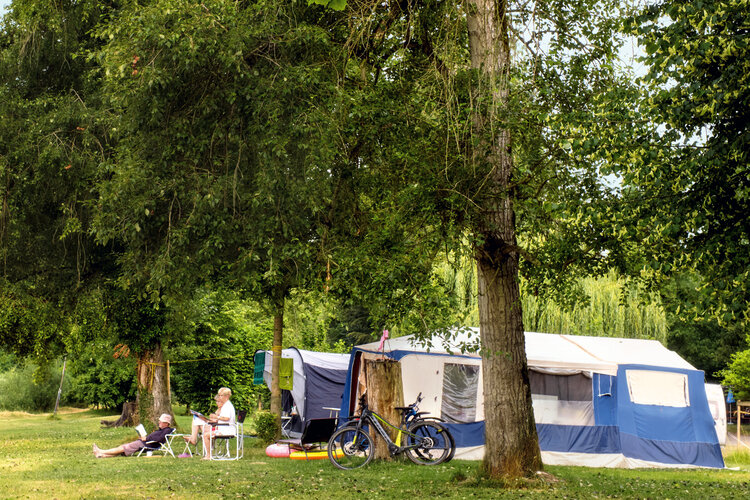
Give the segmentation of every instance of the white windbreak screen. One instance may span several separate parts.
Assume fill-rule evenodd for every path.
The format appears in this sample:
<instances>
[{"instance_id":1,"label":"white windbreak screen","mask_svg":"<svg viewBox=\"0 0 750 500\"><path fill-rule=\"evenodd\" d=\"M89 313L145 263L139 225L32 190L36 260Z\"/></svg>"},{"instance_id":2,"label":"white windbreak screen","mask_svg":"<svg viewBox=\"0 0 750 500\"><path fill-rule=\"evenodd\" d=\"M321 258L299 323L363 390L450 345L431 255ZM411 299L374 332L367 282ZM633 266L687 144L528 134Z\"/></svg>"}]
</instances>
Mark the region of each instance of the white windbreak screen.
<instances>
[{"instance_id":1,"label":"white windbreak screen","mask_svg":"<svg viewBox=\"0 0 750 500\"><path fill-rule=\"evenodd\" d=\"M643 370L627 370L626 375L631 402L638 404L677 407L685 407L690 406L687 375L679 373Z\"/></svg>"}]
</instances>

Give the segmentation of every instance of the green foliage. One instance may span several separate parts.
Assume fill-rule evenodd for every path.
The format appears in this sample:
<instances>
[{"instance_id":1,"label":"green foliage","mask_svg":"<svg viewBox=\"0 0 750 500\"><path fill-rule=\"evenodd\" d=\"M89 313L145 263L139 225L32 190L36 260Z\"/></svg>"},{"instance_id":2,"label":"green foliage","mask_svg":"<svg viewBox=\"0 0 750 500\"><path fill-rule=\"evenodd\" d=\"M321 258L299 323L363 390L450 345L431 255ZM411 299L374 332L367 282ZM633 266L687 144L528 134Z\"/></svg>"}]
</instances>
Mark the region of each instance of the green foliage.
<instances>
[{"instance_id":1,"label":"green foliage","mask_svg":"<svg viewBox=\"0 0 750 500\"><path fill-rule=\"evenodd\" d=\"M101 26L98 35L107 45L90 57L103 63L103 80L110 104L121 117L115 126L121 139L107 177L98 186L101 192L94 232L98 241L123 243L121 285L138 287L155 300L166 300L168 305L210 278L267 303L273 312L293 288L321 276L321 220L328 212L332 186L328 168L338 152L330 139L327 111L310 104L328 101L336 80L327 36L319 27L303 22L311 9L297 2L264 2L251 6L214 0L200 4L181 0L162 0L125 8L117 22Z\"/></svg>"},{"instance_id":2,"label":"green foliage","mask_svg":"<svg viewBox=\"0 0 750 500\"><path fill-rule=\"evenodd\" d=\"M360 305L353 305L351 306L345 306L340 308L335 318L331 321L327 336L330 342L341 342L350 348L356 345L367 343L376 340L378 330L385 329L374 326L369 310Z\"/></svg>"},{"instance_id":3,"label":"green foliage","mask_svg":"<svg viewBox=\"0 0 750 500\"><path fill-rule=\"evenodd\" d=\"M334 10L339 10L337 11L343 10L346 6L348 0L308 0L308 4L316 4L323 5Z\"/></svg>"},{"instance_id":4,"label":"green foliage","mask_svg":"<svg viewBox=\"0 0 750 500\"><path fill-rule=\"evenodd\" d=\"M646 293L635 284L628 284L626 280L617 276L613 271L605 277L580 279L578 283L578 300L570 307L559 305L552 301L542 301L529 292L523 295L524 326L527 330L540 332L614 337L654 339L665 343L668 333L667 322L664 310L658 298Z\"/></svg>"},{"instance_id":5,"label":"green foliage","mask_svg":"<svg viewBox=\"0 0 750 500\"><path fill-rule=\"evenodd\" d=\"M254 414L253 418L256 434L260 442L264 445L274 442L279 431L279 429L276 416L270 412L264 411L258 411Z\"/></svg>"},{"instance_id":6,"label":"green foliage","mask_svg":"<svg viewBox=\"0 0 750 500\"><path fill-rule=\"evenodd\" d=\"M712 314L706 314L701 318L696 318L694 312L705 308L705 299L702 280L696 274L686 273L675 273L672 278L664 283L660 288L660 293L667 316L669 334L666 345L677 352L699 369L704 370L708 379L712 380L722 376L717 373L727 367L732 354L746 348L747 322L735 321L728 323L718 321Z\"/></svg>"},{"instance_id":7,"label":"green foliage","mask_svg":"<svg viewBox=\"0 0 750 500\"><path fill-rule=\"evenodd\" d=\"M7 352L1 349L0 350L0 373L4 372L9 370L18 364L17 356L11 352Z\"/></svg>"},{"instance_id":8,"label":"green foliage","mask_svg":"<svg viewBox=\"0 0 750 500\"><path fill-rule=\"evenodd\" d=\"M680 0L650 5L624 23L626 30L638 37L647 54L643 61L650 69L644 80L644 96L635 113L649 117L650 126L636 143L641 146L632 150L629 164L621 170L626 188L626 200L648 257L647 264L655 270L668 274L672 268L696 272L702 277L702 300L685 313L700 319L710 315L724 326L747 317L750 276L750 233L747 225L750 153L750 113L747 103L750 98L750 88L746 83L750 70L750 45L746 39L748 0L713 0L698 3Z\"/></svg>"},{"instance_id":9,"label":"green foliage","mask_svg":"<svg viewBox=\"0 0 750 500\"><path fill-rule=\"evenodd\" d=\"M326 352L348 352L348 347L338 343L328 336L329 326L339 314L338 305L327 293L315 291L304 292L299 289L291 293L289 298L286 302L284 320L284 345L297 347L303 349Z\"/></svg>"},{"instance_id":10,"label":"green foliage","mask_svg":"<svg viewBox=\"0 0 750 500\"><path fill-rule=\"evenodd\" d=\"M0 372L0 410L35 412L51 411L54 407L60 382L62 362L58 362L40 366L31 363L20 364L6 371ZM66 379L63 385L62 404L67 403L69 399L70 381Z\"/></svg>"},{"instance_id":11,"label":"green foliage","mask_svg":"<svg viewBox=\"0 0 750 500\"><path fill-rule=\"evenodd\" d=\"M0 194L0 260L2 267L0 286L0 343L24 356L49 357L62 351L67 333L71 331L70 317L77 299L86 293L87 278L99 277L105 262L111 263L112 256L94 247L86 232L90 218L86 204L96 197L90 182L107 147L96 114L97 93L90 77L91 63L75 56L78 51L90 50L96 42L91 36L91 30L111 9L110 3L85 0L78 2L40 1L13 1L0 26L0 134L0 176L3 188Z\"/></svg>"},{"instance_id":12,"label":"green foliage","mask_svg":"<svg viewBox=\"0 0 750 500\"><path fill-rule=\"evenodd\" d=\"M719 373L723 378L722 384L732 388L736 399L746 401L750 399L750 349L738 352L732 355L731 360L728 367Z\"/></svg>"},{"instance_id":13,"label":"green foliage","mask_svg":"<svg viewBox=\"0 0 750 500\"><path fill-rule=\"evenodd\" d=\"M256 350L268 350L272 347L273 321L262 307L239 299L237 294L225 291L202 293L183 310L176 311L178 315L184 312L185 318L178 321L173 317L169 328L181 330L171 334L181 340L177 343L171 344L166 353L171 365L173 395L178 401L202 412L214 408L213 397L219 387L226 386L233 390L233 405L238 409L252 409L259 399L267 403L268 391L265 385L253 386L253 357ZM331 302L318 294L305 294L293 292L287 304L285 346L330 352L347 352L350 348L342 344L329 343L326 336L332 311Z\"/></svg>"},{"instance_id":14,"label":"green foliage","mask_svg":"<svg viewBox=\"0 0 750 500\"><path fill-rule=\"evenodd\" d=\"M236 409L251 409L259 396L265 396L265 387L253 385L253 355L257 349L269 349L271 345L273 323L263 311L237 300L232 293L207 293L194 302L190 322L190 333L185 335L181 343L170 347L166 354L171 364L171 379L174 397L180 402L202 412L212 411L215 407L214 396L220 387L228 387L233 391L232 402Z\"/></svg>"},{"instance_id":15,"label":"green foliage","mask_svg":"<svg viewBox=\"0 0 750 500\"><path fill-rule=\"evenodd\" d=\"M131 357L113 357L115 352L114 345L107 343L95 343L80 349L76 354L68 359L68 376L70 377L68 398L79 404L115 409L121 408L123 403L135 400L136 393L135 372L135 359Z\"/></svg>"},{"instance_id":16,"label":"green foliage","mask_svg":"<svg viewBox=\"0 0 750 500\"><path fill-rule=\"evenodd\" d=\"M70 328L68 319L61 315L59 309L43 298L33 295L26 290L24 285L10 284L5 279L0 278L0 329L0 345L20 356L36 356L43 360L44 353L61 349L62 345L60 332Z\"/></svg>"},{"instance_id":17,"label":"green foliage","mask_svg":"<svg viewBox=\"0 0 750 500\"><path fill-rule=\"evenodd\" d=\"M141 298L135 298L129 290L123 293L115 292L111 294L111 300L108 305L108 319L113 323L112 327L115 332L116 338L127 344L135 354L141 354L158 344L170 338L168 327L170 311L166 308Z\"/></svg>"}]
</instances>

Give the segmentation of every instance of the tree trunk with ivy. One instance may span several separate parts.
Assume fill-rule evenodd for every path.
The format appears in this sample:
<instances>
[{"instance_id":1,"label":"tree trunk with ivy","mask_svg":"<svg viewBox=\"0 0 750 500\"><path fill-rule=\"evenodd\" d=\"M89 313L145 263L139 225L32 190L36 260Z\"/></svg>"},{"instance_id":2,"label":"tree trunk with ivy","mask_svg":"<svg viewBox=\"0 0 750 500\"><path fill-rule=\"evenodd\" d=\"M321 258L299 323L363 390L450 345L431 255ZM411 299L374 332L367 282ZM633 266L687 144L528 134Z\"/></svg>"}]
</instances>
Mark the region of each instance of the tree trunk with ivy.
<instances>
[{"instance_id":1,"label":"tree trunk with ivy","mask_svg":"<svg viewBox=\"0 0 750 500\"><path fill-rule=\"evenodd\" d=\"M519 286L519 257L516 239L513 200L510 188L513 171L511 132L503 128L497 112L508 104L511 57L509 39L508 3L504 0L471 0L468 19L471 65L478 73L477 102L483 103L476 107L473 124L477 137L485 138L478 146L473 160L490 166L490 195L485 198L475 232L477 242L475 252L478 276L478 301L482 351L485 409L485 454L483 466L490 477L512 477L527 476L542 468L541 458L531 402Z\"/></svg>"},{"instance_id":2,"label":"tree trunk with ivy","mask_svg":"<svg viewBox=\"0 0 750 500\"><path fill-rule=\"evenodd\" d=\"M138 354L137 371L137 397L136 402L137 414L134 418L134 423L149 422L156 424L160 415L164 413L171 414L174 420L169 393L166 363L161 343L157 342L153 347Z\"/></svg>"}]
</instances>

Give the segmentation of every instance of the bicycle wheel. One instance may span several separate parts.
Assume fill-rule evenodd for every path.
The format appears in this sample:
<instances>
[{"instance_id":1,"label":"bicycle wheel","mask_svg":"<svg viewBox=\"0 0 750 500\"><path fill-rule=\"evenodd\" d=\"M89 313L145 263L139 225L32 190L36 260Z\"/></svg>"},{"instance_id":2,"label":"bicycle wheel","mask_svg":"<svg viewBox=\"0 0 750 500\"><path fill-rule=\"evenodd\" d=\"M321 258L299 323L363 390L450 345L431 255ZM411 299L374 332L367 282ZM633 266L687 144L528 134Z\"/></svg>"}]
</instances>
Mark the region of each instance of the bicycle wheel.
<instances>
[{"instance_id":1,"label":"bicycle wheel","mask_svg":"<svg viewBox=\"0 0 750 500\"><path fill-rule=\"evenodd\" d=\"M436 465L442 463L449 457L452 448L451 443L451 438L445 428L438 424L427 422L418 422L408 429L410 433L406 435L406 444L408 448L405 453L410 460L417 464L424 465Z\"/></svg>"},{"instance_id":2,"label":"bicycle wheel","mask_svg":"<svg viewBox=\"0 0 750 500\"><path fill-rule=\"evenodd\" d=\"M444 428L450 447L450 452L443 462L447 462L451 461L454 457L456 449L455 441L448 427L444 425L438 421L432 421L429 423L434 423Z\"/></svg>"},{"instance_id":3,"label":"bicycle wheel","mask_svg":"<svg viewBox=\"0 0 750 500\"><path fill-rule=\"evenodd\" d=\"M368 433L363 430L358 430L353 427L345 427L335 432L331 437L328 443L328 452L329 460L337 467L344 470L349 470L361 467L365 465L371 461L374 455L374 450L371 438Z\"/></svg>"}]
</instances>

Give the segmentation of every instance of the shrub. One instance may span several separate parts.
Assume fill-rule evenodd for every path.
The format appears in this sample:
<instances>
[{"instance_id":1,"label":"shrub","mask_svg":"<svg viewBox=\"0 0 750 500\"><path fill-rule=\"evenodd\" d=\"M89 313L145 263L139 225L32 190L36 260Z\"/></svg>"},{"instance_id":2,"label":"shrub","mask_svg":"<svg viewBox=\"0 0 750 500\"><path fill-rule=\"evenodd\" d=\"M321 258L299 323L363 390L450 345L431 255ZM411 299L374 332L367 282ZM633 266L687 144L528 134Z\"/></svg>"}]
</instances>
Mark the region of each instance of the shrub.
<instances>
[{"instance_id":1,"label":"shrub","mask_svg":"<svg viewBox=\"0 0 750 500\"><path fill-rule=\"evenodd\" d=\"M14 367L0 375L0 410L13 411L39 412L53 410L60 381L61 371L60 362L52 366L39 367L29 363L21 366ZM65 402L68 384L66 379L63 389L63 399L61 403Z\"/></svg>"},{"instance_id":2,"label":"shrub","mask_svg":"<svg viewBox=\"0 0 750 500\"><path fill-rule=\"evenodd\" d=\"M114 346L107 343L86 345L77 356L69 358L68 367L70 375L70 388L69 399L76 403L91 406L101 406L107 408L120 410L124 402L134 400L136 391L135 368L136 362L134 357L115 359L113 355Z\"/></svg>"},{"instance_id":3,"label":"shrub","mask_svg":"<svg viewBox=\"0 0 750 500\"><path fill-rule=\"evenodd\" d=\"M719 375L723 377L722 385L732 387L736 399L741 400L745 400L750 399L750 350L745 350L732 355L730 364L727 369L723 370Z\"/></svg>"},{"instance_id":4,"label":"shrub","mask_svg":"<svg viewBox=\"0 0 750 500\"><path fill-rule=\"evenodd\" d=\"M266 411L257 411L254 416L255 430L260 442L264 445L267 445L274 442L279 430L276 414Z\"/></svg>"},{"instance_id":5,"label":"shrub","mask_svg":"<svg viewBox=\"0 0 750 500\"><path fill-rule=\"evenodd\" d=\"M259 395L263 396L267 391L266 387L253 385L254 362L253 357L256 350L269 348L273 335L273 321L259 308L234 300L233 295L226 292L209 294L196 300L191 326L182 335L181 342L172 344L165 353L172 362L171 380L172 392L176 400L192 409L207 413L215 408L214 395L221 386L232 389L232 402L236 410L248 410L254 407Z\"/></svg>"}]
</instances>

